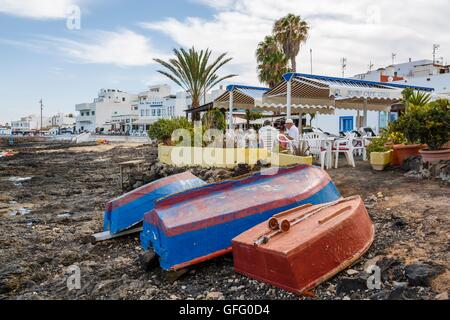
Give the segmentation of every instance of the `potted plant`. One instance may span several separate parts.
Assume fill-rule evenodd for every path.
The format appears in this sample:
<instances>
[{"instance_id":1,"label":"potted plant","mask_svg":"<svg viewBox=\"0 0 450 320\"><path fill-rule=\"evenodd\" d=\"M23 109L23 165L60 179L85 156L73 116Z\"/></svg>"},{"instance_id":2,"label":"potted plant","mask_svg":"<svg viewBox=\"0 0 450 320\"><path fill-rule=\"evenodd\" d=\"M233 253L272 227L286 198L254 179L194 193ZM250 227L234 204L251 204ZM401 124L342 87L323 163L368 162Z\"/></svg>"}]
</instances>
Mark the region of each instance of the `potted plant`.
<instances>
[{"instance_id":1,"label":"potted plant","mask_svg":"<svg viewBox=\"0 0 450 320\"><path fill-rule=\"evenodd\" d=\"M385 142L384 147L388 148L388 149L392 150L392 160L391 164L395 166L399 166L400 165L399 158L399 151L404 145L405 147L406 139L402 133L397 131L394 127L394 124L390 123L388 130L384 132L383 137L385 137Z\"/></svg>"},{"instance_id":2,"label":"potted plant","mask_svg":"<svg viewBox=\"0 0 450 320\"><path fill-rule=\"evenodd\" d=\"M392 123L389 128L389 137L392 143L393 155L393 165L402 165L405 160L410 157L419 155L419 151L426 147L420 144L420 126L422 121L420 111L423 108L428 105L431 99L431 95L424 92L415 91L409 88L403 91L403 98L402 102L405 107L405 111L396 122Z\"/></svg>"},{"instance_id":3,"label":"potted plant","mask_svg":"<svg viewBox=\"0 0 450 320\"><path fill-rule=\"evenodd\" d=\"M389 130L389 137L392 137L394 141L392 147L394 152L393 159L393 165L402 165L407 158L419 155L419 151L425 147L420 142L420 126L422 121L420 111L423 106L417 106L409 104L406 112L400 116L398 120L390 125ZM404 139L404 143L398 144L402 139Z\"/></svg>"},{"instance_id":4,"label":"potted plant","mask_svg":"<svg viewBox=\"0 0 450 320\"><path fill-rule=\"evenodd\" d=\"M393 150L385 146L386 142L386 139L382 137L382 138L373 139L370 144L367 148L367 152L369 153L370 161L372 168L377 171L383 171L386 167L390 165L392 161Z\"/></svg>"},{"instance_id":5,"label":"potted plant","mask_svg":"<svg viewBox=\"0 0 450 320\"><path fill-rule=\"evenodd\" d=\"M424 162L434 163L438 163L442 160L450 160L450 149L443 147L449 142L450 136L450 102L447 100L440 100L427 104L420 112L421 123L419 127L420 137L420 141L429 147L420 151Z\"/></svg>"}]
</instances>

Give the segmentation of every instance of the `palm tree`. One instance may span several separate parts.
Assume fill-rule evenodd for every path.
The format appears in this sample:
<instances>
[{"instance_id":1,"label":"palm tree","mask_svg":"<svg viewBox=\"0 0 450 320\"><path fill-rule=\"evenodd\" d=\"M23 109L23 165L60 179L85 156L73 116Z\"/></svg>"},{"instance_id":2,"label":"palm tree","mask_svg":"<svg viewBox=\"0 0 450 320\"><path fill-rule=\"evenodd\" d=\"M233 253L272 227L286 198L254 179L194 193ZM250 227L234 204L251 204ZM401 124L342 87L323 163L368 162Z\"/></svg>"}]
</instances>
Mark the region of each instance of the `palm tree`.
<instances>
[{"instance_id":1,"label":"palm tree","mask_svg":"<svg viewBox=\"0 0 450 320\"><path fill-rule=\"evenodd\" d=\"M416 91L411 88L407 88L403 90L402 95L403 96L402 101L405 106L406 110L408 110L409 105L413 105L419 107L423 107L427 105L431 100L432 98L430 94L425 92Z\"/></svg>"},{"instance_id":2,"label":"palm tree","mask_svg":"<svg viewBox=\"0 0 450 320\"><path fill-rule=\"evenodd\" d=\"M300 18L302 17L292 14L288 14L287 16L280 19L276 21L273 29L273 33L276 39L281 45L283 49L284 54L290 59L291 63L291 68L293 72L296 72L296 58L299 53L301 44L306 41L309 35L309 24L305 21Z\"/></svg>"},{"instance_id":3,"label":"palm tree","mask_svg":"<svg viewBox=\"0 0 450 320\"><path fill-rule=\"evenodd\" d=\"M200 107L200 99L211 89L219 83L236 75L233 74L220 77L217 73L219 69L232 60L232 58L226 58L227 53L223 53L210 64L210 60L212 51L210 49L198 51L193 47L187 51L183 48L179 49L174 49L175 58L173 58L168 61L164 61L160 59L153 59L167 70L158 70L158 72L166 76L190 94L192 98L192 108Z\"/></svg>"},{"instance_id":4,"label":"palm tree","mask_svg":"<svg viewBox=\"0 0 450 320\"><path fill-rule=\"evenodd\" d=\"M264 40L258 44L256 52L258 75L260 82L265 83L271 88L272 88L281 80L283 75L289 71L288 64L288 59L281 49L278 43L273 36L266 36Z\"/></svg>"}]
</instances>

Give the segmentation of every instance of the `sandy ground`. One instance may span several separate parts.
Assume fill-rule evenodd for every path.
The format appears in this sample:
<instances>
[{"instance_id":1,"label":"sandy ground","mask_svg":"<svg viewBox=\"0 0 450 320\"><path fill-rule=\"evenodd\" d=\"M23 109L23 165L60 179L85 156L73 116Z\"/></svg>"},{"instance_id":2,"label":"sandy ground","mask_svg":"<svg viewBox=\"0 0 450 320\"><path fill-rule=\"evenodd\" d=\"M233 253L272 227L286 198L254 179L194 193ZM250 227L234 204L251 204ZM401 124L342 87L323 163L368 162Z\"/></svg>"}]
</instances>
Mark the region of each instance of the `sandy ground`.
<instances>
[{"instance_id":1,"label":"sandy ground","mask_svg":"<svg viewBox=\"0 0 450 320\"><path fill-rule=\"evenodd\" d=\"M0 299L235 299L300 299L294 295L234 273L230 255L196 266L174 283L161 269L144 272L139 263L140 250L138 235L92 245L89 240L91 235L102 230L103 212L106 201L122 194L118 181L119 174L118 163L139 158L148 158L152 150L149 146L126 145L78 146L59 144L36 144L24 147L16 147L17 156L0 159ZM367 163L359 162L356 169L346 167L344 160L340 169L329 172L343 196L360 195L365 199L376 228L376 240L367 254L353 267L315 289L308 297L316 299L392 299L400 287L402 299L444 299L450 288L449 266L450 188L435 181L419 181L406 178L400 170L372 171ZM388 265L381 290L352 292L342 289L347 280L354 280L363 275L365 266L378 261ZM404 268L410 264L429 262L445 267L429 286L405 288ZM68 290L66 282L71 265L81 267L81 290Z\"/></svg>"}]
</instances>

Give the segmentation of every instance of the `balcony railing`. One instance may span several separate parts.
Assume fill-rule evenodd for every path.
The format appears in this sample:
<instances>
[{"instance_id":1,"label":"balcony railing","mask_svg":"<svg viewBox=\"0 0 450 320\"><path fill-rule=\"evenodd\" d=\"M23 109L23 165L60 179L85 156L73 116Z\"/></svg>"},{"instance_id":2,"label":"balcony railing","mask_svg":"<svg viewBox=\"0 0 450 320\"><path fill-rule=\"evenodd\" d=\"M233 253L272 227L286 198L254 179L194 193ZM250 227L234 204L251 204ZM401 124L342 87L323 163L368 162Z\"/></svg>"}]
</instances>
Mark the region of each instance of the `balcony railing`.
<instances>
[{"instance_id":1,"label":"balcony railing","mask_svg":"<svg viewBox=\"0 0 450 320\"><path fill-rule=\"evenodd\" d=\"M95 122L94 121L94 116L77 116L76 118L76 122L91 123Z\"/></svg>"}]
</instances>

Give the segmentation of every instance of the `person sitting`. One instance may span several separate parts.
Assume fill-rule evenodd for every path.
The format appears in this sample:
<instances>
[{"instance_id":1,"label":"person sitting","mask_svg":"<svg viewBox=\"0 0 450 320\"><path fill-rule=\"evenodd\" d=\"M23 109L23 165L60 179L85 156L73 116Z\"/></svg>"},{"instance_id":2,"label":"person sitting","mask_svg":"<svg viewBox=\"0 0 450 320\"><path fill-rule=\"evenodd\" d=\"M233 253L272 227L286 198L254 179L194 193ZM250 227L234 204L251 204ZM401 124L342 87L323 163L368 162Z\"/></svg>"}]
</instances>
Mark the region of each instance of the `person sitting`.
<instances>
[{"instance_id":1,"label":"person sitting","mask_svg":"<svg viewBox=\"0 0 450 320\"><path fill-rule=\"evenodd\" d=\"M292 141L297 142L299 141L300 137L299 129L297 127L292 119L287 119L286 122L287 134L287 138Z\"/></svg>"},{"instance_id":2,"label":"person sitting","mask_svg":"<svg viewBox=\"0 0 450 320\"><path fill-rule=\"evenodd\" d=\"M275 143L276 143L279 132L278 130L274 128L269 120L266 120L263 127L259 130L259 141L260 147L267 150L271 152L275 150Z\"/></svg>"}]
</instances>

